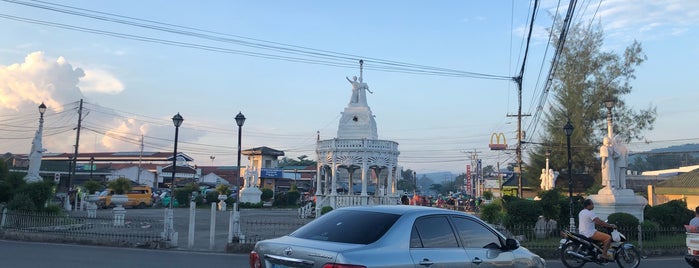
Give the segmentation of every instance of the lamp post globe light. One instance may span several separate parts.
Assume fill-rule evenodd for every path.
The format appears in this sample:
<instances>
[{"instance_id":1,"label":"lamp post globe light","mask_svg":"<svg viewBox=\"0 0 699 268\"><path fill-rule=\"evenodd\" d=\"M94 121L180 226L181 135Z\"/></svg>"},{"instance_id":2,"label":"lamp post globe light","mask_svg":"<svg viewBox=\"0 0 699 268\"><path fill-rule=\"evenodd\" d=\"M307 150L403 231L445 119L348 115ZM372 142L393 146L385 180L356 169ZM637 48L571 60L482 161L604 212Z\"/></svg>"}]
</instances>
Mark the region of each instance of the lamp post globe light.
<instances>
[{"instance_id":1,"label":"lamp post globe light","mask_svg":"<svg viewBox=\"0 0 699 268\"><path fill-rule=\"evenodd\" d=\"M239 182L240 178L241 153L241 145L242 131L242 127L246 119L242 112L240 112L236 115L235 120L238 127L238 137L237 158L237 172L236 183L237 195L236 202L237 204L241 196L240 190L240 186Z\"/></svg>"},{"instance_id":2,"label":"lamp post globe light","mask_svg":"<svg viewBox=\"0 0 699 268\"><path fill-rule=\"evenodd\" d=\"M178 112L172 119L175 128L174 150L173 155L172 172L170 188L170 195L169 208L173 210L174 196L174 189L176 169L177 153L178 136L179 128L184 120L182 116Z\"/></svg>"},{"instance_id":3,"label":"lamp post globe light","mask_svg":"<svg viewBox=\"0 0 699 268\"><path fill-rule=\"evenodd\" d=\"M571 146L570 138L574 129L574 128L569 119L563 129L565 132L567 140L567 156L568 176L569 198L570 207L569 212L570 219L569 220L569 232L573 232L575 228L575 222L573 214L573 204L572 187L573 187L572 172Z\"/></svg>"}]
</instances>

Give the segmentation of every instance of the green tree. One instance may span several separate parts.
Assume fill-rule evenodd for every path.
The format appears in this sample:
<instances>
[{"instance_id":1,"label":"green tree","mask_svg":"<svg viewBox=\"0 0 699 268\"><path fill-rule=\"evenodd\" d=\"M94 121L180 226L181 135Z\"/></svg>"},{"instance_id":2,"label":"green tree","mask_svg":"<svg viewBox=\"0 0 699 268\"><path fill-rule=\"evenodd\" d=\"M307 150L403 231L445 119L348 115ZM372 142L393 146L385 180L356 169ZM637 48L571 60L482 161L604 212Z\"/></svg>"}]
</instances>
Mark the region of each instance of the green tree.
<instances>
[{"instance_id":1,"label":"green tree","mask_svg":"<svg viewBox=\"0 0 699 268\"><path fill-rule=\"evenodd\" d=\"M643 139L643 132L652 129L656 116L656 108L651 106L644 110L635 110L624 102L624 97L632 92L631 80L635 79L635 67L640 65L646 58L639 43L635 41L624 50L620 56L612 51L604 51L602 47L604 39L603 31L599 25L584 23L578 23L571 26L551 84L551 91L553 95L549 110L544 114L542 141L545 146L541 146L530 152L529 170L541 170L545 165L545 151L551 149L550 167L556 170L567 169L567 158L566 135L562 128L569 119L575 128L571 137L573 172L589 172L599 179L599 162L596 158L598 148L606 131L606 115L607 111L603 101L611 97L617 101L614 107L614 131L622 137L625 142ZM558 37L561 23L558 23L552 34ZM594 170L582 170L592 166ZM557 39L552 45L556 46Z\"/></svg>"},{"instance_id":2,"label":"green tree","mask_svg":"<svg viewBox=\"0 0 699 268\"><path fill-rule=\"evenodd\" d=\"M415 190L414 171L410 169L406 169L408 170L403 170L400 175L402 177L398 180L397 185L397 189L402 190L406 192L412 192Z\"/></svg>"},{"instance_id":3,"label":"green tree","mask_svg":"<svg viewBox=\"0 0 699 268\"><path fill-rule=\"evenodd\" d=\"M307 155L302 155L296 158L298 159L298 160L287 157L283 157L282 159L278 161L278 166L280 167L295 166L306 166L317 165L317 162L310 159L309 160Z\"/></svg>"}]
</instances>

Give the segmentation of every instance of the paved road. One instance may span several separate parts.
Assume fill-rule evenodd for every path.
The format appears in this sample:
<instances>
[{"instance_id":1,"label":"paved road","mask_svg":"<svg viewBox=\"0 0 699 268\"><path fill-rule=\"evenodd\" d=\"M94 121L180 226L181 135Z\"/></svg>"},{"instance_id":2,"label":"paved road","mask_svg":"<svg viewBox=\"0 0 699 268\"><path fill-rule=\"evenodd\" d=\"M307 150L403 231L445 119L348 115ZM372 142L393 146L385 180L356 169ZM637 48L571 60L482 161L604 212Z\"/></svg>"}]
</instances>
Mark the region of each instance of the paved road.
<instances>
[{"instance_id":1,"label":"paved road","mask_svg":"<svg viewBox=\"0 0 699 268\"><path fill-rule=\"evenodd\" d=\"M88 267L111 268L138 267L157 267L180 268L207 267L230 267L241 268L248 267L248 256L243 254L206 253L200 252L153 250L91 246L9 241L0 240L0 267L22 268L27 267L75 268Z\"/></svg>"},{"instance_id":2,"label":"paved road","mask_svg":"<svg viewBox=\"0 0 699 268\"><path fill-rule=\"evenodd\" d=\"M641 262L640 268L668 267L679 268L684 268L689 266L684 260L682 256L678 256L676 257L656 257L644 259ZM560 260L547 260L547 268L563 268L565 267ZM619 267L615 262L614 264L610 263L605 266L601 266L594 264L587 264L583 267Z\"/></svg>"},{"instance_id":3,"label":"paved road","mask_svg":"<svg viewBox=\"0 0 699 268\"><path fill-rule=\"evenodd\" d=\"M226 267L243 268L248 267L248 254L240 254L210 253L186 251L151 250L125 248L117 248L98 246L91 246L9 241L0 240L0 253L1 267L11 267L15 268L34 267L68 268L85 267L115 268L132 267L166 267L170 268L215 267ZM662 257L643 259L640 267L688 267L681 256L675 257ZM564 267L559 260L547 260L547 267L560 268ZM594 264L588 264L584 267L600 267ZM616 264L608 264L612 267L616 267Z\"/></svg>"}]
</instances>

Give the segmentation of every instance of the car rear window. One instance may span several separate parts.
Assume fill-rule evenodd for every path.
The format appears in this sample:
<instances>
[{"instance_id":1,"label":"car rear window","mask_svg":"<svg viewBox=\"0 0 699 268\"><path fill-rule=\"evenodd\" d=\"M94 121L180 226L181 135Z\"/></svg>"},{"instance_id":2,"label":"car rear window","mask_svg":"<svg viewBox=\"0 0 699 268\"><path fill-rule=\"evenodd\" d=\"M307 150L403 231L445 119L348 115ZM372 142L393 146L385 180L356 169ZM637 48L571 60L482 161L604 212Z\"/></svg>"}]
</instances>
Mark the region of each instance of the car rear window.
<instances>
[{"instance_id":1,"label":"car rear window","mask_svg":"<svg viewBox=\"0 0 699 268\"><path fill-rule=\"evenodd\" d=\"M369 244L375 242L386 233L401 215L385 213L364 211L342 210L333 212L325 215L313 221L293 232L290 236L306 239L356 244Z\"/></svg>"}]
</instances>

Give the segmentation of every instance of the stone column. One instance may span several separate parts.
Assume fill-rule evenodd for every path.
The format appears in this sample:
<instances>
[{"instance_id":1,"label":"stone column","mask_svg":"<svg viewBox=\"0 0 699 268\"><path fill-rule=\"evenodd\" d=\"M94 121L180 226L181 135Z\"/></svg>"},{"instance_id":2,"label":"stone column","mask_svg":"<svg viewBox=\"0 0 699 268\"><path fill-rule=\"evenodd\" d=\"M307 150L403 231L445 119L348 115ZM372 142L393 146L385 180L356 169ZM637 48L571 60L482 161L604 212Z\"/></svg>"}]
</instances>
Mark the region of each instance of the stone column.
<instances>
[{"instance_id":1,"label":"stone column","mask_svg":"<svg viewBox=\"0 0 699 268\"><path fill-rule=\"evenodd\" d=\"M368 182L367 173L368 169L367 165L366 156L363 157L361 172L362 172L362 188L361 195L363 196L367 196L367 188Z\"/></svg>"},{"instance_id":2,"label":"stone column","mask_svg":"<svg viewBox=\"0 0 699 268\"><path fill-rule=\"evenodd\" d=\"M387 180L385 190L385 196L393 196L393 187L392 189L393 180L392 175L393 177L393 168L394 167L390 166L388 168Z\"/></svg>"},{"instance_id":3,"label":"stone column","mask_svg":"<svg viewBox=\"0 0 699 268\"><path fill-rule=\"evenodd\" d=\"M332 166L332 170L331 185L331 195L337 195L337 189L336 191L337 186L336 181L337 183L337 167L333 160Z\"/></svg>"}]
</instances>

